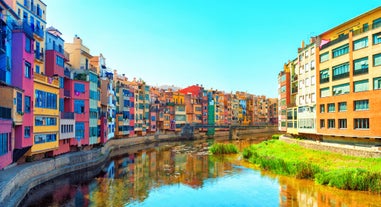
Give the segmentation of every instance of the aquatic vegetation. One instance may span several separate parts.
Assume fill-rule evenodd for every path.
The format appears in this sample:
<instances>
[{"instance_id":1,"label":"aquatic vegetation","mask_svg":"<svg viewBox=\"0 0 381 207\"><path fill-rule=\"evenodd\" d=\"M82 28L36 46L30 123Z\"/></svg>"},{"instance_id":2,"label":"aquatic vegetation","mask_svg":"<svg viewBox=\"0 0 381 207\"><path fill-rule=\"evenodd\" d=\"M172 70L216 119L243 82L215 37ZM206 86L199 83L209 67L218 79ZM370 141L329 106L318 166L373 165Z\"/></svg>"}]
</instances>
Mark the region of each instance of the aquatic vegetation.
<instances>
[{"instance_id":1,"label":"aquatic vegetation","mask_svg":"<svg viewBox=\"0 0 381 207\"><path fill-rule=\"evenodd\" d=\"M209 151L213 154L234 154L238 153L238 149L236 145L230 143L226 144L222 143L215 143L210 147Z\"/></svg>"},{"instance_id":2,"label":"aquatic vegetation","mask_svg":"<svg viewBox=\"0 0 381 207\"><path fill-rule=\"evenodd\" d=\"M357 190L377 192L381 192L381 158L364 158L348 156L329 152L312 150L303 148L296 144L290 144L275 140L270 140L249 147L244 149L242 153L243 157L250 162L259 166L260 168L271 171L277 174L293 176L297 178L308 179L312 179L321 184L348 190Z\"/></svg>"}]
</instances>

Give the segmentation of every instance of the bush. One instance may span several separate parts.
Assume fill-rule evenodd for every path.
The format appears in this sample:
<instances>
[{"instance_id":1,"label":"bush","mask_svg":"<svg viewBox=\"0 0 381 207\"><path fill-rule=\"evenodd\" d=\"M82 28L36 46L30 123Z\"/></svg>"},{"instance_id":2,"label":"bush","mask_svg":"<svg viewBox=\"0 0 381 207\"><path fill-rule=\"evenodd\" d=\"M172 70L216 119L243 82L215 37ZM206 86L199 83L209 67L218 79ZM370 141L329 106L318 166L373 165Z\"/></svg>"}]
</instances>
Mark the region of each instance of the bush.
<instances>
[{"instance_id":1,"label":"bush","mask_svg":"<svg viewBox=\"0 0 381 207\"><path fill-rule=\"evenodd\" d=\"M273 136L272 134L272 139L280 139L278 138L282 135L278 134L274 134Z\"/></svg>"},{"instance_id":2,"label":"bush","mask_svg":"<svg viewBox=\"0 0 381 207\"><path fill-rule=\"evenodd\" d=\"M212 145L209 150L212 154L234 154L238 153L238 148L233 144L228 144L216 143Z\"/></svg>"}]
</instances>

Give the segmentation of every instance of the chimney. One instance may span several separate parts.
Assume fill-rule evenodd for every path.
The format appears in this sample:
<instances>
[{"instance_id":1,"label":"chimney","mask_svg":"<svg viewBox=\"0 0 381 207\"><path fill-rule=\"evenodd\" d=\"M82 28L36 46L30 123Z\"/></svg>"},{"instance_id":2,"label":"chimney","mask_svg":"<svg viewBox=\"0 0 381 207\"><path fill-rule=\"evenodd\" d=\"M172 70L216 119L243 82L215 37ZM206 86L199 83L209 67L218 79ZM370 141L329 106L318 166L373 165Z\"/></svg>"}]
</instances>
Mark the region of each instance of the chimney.
<instances>
[{"instance_id":1,"label":"chimney","mask_svg":"<svg viewBox=\"0 0 381 207\"><path fill-rule=\"evenodd\" d=\"M305 46L304 39L301 43L301 48L304 48Z\"/></svg>"}]
</instances>

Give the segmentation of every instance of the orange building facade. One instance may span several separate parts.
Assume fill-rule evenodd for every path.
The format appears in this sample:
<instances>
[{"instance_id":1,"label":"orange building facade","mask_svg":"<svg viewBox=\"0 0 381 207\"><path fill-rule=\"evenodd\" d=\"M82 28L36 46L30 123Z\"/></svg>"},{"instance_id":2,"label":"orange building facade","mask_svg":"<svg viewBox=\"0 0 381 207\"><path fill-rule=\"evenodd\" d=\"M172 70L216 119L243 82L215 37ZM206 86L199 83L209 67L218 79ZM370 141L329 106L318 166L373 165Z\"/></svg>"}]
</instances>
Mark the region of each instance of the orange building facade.
<instances>
[{"instance_id":1,"label":"orange building facade","mask_svg":"<svg viewBox=\"0 0 381 207\"><path fill-rule=\"evenodd\" d=\"M378 125L381 119L381 110L379 110L381 100L381 7L377 8L352 19L318 36L318 44L316 55L317 68L316 72L317 98L317 134L328 137L342 136L356 138L381 138L381 129Z\"/></svg>"}]
</instances>

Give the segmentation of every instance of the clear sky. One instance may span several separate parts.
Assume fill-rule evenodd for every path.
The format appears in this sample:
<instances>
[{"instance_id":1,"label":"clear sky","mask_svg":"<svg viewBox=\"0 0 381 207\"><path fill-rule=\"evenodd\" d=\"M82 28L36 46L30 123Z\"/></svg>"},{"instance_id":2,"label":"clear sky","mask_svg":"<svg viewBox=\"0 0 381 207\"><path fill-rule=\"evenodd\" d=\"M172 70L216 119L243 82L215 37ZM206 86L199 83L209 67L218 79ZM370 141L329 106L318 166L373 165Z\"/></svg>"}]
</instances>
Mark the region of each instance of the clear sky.
<instances>
[{"instance_id":1,"label":"clear sky","mask_svg":"<svg viewBox=\"0 0 381 207\"><path fill-rule=\"evenodd\" d=\"M311 36L316 36L341 23L381 5L380 0L365 0L361 1L335 0L306 1L296 0L285 1L225 0L61 0L43 0L47 5L47 26L53 26L61 31L66 42L72 42L73 35L78 35L94 56L102 53L106 58L107 67L117 69L120 74L125 74L130 79L141 78L149 84L154 86L166 84L184 87L195 84L201 84L208 89L212 88L227 92L244 91L258 95L265 95L269 97L277 97L277 75L287 61L295 58L302 40L308 41Z\"/></svg>"}]
</instances>

